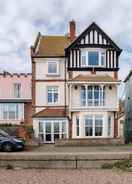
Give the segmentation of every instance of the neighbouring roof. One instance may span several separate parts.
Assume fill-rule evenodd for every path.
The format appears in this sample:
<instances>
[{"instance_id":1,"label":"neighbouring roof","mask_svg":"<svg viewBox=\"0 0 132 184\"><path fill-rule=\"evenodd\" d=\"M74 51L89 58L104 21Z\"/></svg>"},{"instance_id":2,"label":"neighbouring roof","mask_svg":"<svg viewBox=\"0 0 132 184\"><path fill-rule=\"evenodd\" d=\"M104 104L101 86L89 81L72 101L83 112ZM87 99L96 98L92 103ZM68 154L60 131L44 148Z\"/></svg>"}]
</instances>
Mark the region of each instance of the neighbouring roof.
<instances>
[{"instance_id":1,"label":"neighbouring roof","mask_svg":"<svg viewBox=\"0 0 132 184\"><path fill-rule=\"evenodd\" d=\"M65 49L70 43L70 39L66 36L41 36L40 34L40 40L38 42L38 50L36 47L36 51L35 56L46 56L44 57L48 56L52 57L53 56L65 56Z\"/></svg>"},{"instance_id":2,"label":"neighbouring roof","mask_svg":"<svg viewBox=\"0 0 132 184\"><path fill-rule=\"evenodd\" d=\"M124 81L125 82L127 82L131 76L132 74L132 70L130 70L129 74L127 76Z\"/></svg>"},{"instance_id":3,"label":"neighbouring roof","mask_svg":"<svg viewBox=\"0 0 132 184\"><path fill-rule=\"evenodd\" d=\"M80 81L85 82L120 82L118 81L115 79L114 79L108 75L80 75L82 74L79 75L74 78L68 81L79 81L82 82Z\"/></svg>"},{"instance_id":4,"label":"neighbouring roof","mask_svg":"<svg viewBox=\"0 0 132 184\"><path fill-rule=\"evenodd\" d=\"M66 111L64 108L47 108L45 109L44 109L41 111L33 115L33 117L38 118L50 118L48 117L52 118L55 117L59 118L66 117L67 116Z\"/></svg>"}]
</instances>

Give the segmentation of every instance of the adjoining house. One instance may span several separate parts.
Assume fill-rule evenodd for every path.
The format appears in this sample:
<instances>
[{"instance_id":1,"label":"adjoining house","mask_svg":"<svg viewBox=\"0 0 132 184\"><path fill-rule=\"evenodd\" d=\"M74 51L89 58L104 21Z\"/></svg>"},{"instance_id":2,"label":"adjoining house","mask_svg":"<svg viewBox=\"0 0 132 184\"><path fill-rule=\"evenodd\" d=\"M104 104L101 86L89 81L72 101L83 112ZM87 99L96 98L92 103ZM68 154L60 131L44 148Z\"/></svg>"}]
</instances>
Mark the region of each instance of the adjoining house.
<instances>
[{"instance_id":1,"label":"adjoining house","mask_svg":"<svg viewBox=\"0 0 132 184\"><path fill-rule=\"evenodd\" d=\"M27 124L32 125L32 111L31 92L31 74L27 73L28 74L22 73L15 73L4 72L0 73L0 125L4 124L9 125L19 125L23 123Z\"/></svg>"},{"instance_id":2,"label":"adjoining house","mask_svg":"<svg viewBox=\"0 0 132 184\"><path fill-rule=\"evenodd\" d=\"M125 85L125 100L124 107L125 117L124 132L125 140L128 144L128 142L132 142L132 69L127 76L124 81Z\"/></svg>"},{"instance_id":3,"label":"adjoining house","mask_svg":"<svg viewBox=\"0 0 132 184\"><path fill-rule=\"evenodd\" d=\"M119 109L117 113L118 127L118 137L123 137L124 139L124 132L125 118L124 106L125 102L124 100L120 100L119 103Z\"/></svg>"},{"instance_id":4,"label":"adjoining house","mask_svg":"<svg viewBox=\"0 0 132 184\"><path fill-rule=\"evenodd\" d=\"M118 122L116 118L119 102L118 103L117 89L120 82L118 79L119 61L119 57L122 51L111 39L97 24L93 23L78 36L76 36L76 26L75 21L71 21L69 27L69 34L64 36L44 36L39 33L35 42L34 46L31 47L32 71L32 95L33 105L32 103L33 111L33 125L35 136L41 138L42 142L47 143L54 143L57 139L64 140L92 140L94 139L108 142L114 140L114 141L118 140Z\"/></svg>"}]
</instances>

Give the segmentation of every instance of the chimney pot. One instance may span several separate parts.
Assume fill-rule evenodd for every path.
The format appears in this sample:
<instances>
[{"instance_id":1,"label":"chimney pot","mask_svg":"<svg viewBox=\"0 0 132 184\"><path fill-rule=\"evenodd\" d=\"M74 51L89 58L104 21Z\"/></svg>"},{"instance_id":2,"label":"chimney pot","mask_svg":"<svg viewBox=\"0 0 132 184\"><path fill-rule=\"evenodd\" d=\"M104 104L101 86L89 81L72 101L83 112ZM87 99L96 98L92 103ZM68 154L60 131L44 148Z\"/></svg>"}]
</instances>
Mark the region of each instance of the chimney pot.
<instances>
[{"instance_id":1,"label":"chimney pot","mask_svg":"<svg viewBox=\"0 0 132 184\"><path fill-rule=\"evenodd\" d=\"M73 41L74 41L74 40L76 37L76 24L74 20L73 20L69 22L70 36L70 40Z\"/></svg>"}]
</instances>

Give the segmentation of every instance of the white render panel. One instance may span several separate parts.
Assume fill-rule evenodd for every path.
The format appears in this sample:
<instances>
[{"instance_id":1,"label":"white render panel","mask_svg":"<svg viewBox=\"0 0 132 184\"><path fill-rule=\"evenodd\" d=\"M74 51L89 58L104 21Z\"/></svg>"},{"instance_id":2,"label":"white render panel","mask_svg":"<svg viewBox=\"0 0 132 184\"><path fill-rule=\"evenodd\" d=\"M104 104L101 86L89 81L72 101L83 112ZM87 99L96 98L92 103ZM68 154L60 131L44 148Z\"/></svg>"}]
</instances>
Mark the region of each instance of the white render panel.
<instances>
[{"instance_id":1,"label":"white render panel","mask_svg":"<svg viewBox=\"0 0 132 184\"><path fill-rule=\"evenodd\" d=\"M73 78L81 74L82 75L91 75L91 71L73 71ZM104 71L101 72L97 71L96 72L97 77L98 75L101 76L99 75L103 76L101 75L106 75L106 72ZM107 71L107 74L109 74L109 76L113 77L114 76L112 71L108 73Z\"/></svg>"},{"instance_id":2,"label":"white render panel","mask_svg":"<svg viewBox=\"0 0 132 184\"><path fill-rule=\"evenodd\" d=\"M39 80L54 79L64 79L64 75L65 71L64 73L65 67L65 59L63 58L38 58L40 59L36 59L36 79ZM59 75L51 76L53 75L48 75L48 61L54 61L58 62L59 68Z\"/></svg>"},{"instance_id":3,"label":"white render panel","mask_svg":"<svg viewBox=\"0 0 132 184\"><path fill-rule=\"evenodd\" d=\"M90 34L90 44L93 44L93 31L91 31Z\"/></svg>"},{"instance_id":4,"label":"white render panel","mask_svg":"<svg viewBox=\"0 0 132 184\"><path fill-rule=\"evenodd\" d=\"M107 63L109 69L109 51L107 51Z\"/></svg>"},{"instance_id":5,"label":"white render panel","mask_svg":"<svg viewBox=\"0 0 132 184\"><path fill-rule=\"evenodd\" d=\"M114 66L116 69L116 51L114 51Z\"/></svg>"},{"instance_id":6,"label":"white render panel","mask_svg":"<svg viewBox=\"0 0 132 184\"><path fill-rule=\"evenodd\" d=\"M50 86L55 86L59 87L59 103L54 105L57 106L61 106L62 104L62 107L65 103L64 90L64 82L37 82L36 85L36 106L46 106L48 105L47 96L47 87Z\"/></svg>"},{"instance_id":7,"label":"white render panel","mask_svg":"<svg viewBox=\"0 0 132 184\"><path fill-rule=\"evenodd\" d=\"M111 67L113 68L114 67L113 64L113 51L110 51L111 57Z\"/></svg>"},{"instance_id":8,"label":"white render panel","mask_svg":"<svg viewBox=\"0 0 132 184\"><path fill-rule=\"evenodd\" d=\"M33 124L34 136L37 138L39 138L39 120L37 119L33 119Z\"/></svg>"},{"instance_id":9,"label":"white render panel","mask_svg":"<svg viewBox=\"0 0 132 184\"><path fill-rule=\"evenodd\" d=\"M94 41L96 45L97 43L97 31L94 31L95 39Z\"/></svg>"},{"instance_id":10,"label":"white render panel","mask_svg":"<svg viewBox=\"0 0 132 184\"><path fill-rule=\"evenodd\" d=\"M107 41L106 43L106 39L104 39L104 43L106 46Z\"/></svg>"},{"instance_id":11,"label":"white render panel","mask_svg":"<svg viewBox=\"0 0 132 184\"><path fill-rule=\"evenodd\" d=\"M88 35L86 35L85 39L85 43L88 44Z\"/></svg>"},{"instance_id":12,"label":"white render panel","mask_svg":"<svg viewBox=\"0 0 132 184\"><path fill-rule=\"evenodd\" d=\"M99 34L99 44L102 44L102 36L103 35Z\"/></svg>"}]
</instances>

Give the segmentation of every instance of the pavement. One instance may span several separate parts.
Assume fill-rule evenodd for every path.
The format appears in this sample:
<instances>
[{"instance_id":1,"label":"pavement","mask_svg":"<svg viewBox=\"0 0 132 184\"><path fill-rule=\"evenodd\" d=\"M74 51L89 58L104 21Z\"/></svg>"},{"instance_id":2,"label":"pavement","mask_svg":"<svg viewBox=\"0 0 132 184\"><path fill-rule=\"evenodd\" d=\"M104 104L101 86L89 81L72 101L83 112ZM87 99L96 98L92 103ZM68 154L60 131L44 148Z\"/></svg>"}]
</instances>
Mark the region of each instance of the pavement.
<instances>
[{"instance_id":1,"label":"pavement","mask_svg":"<svg viewBox=\"0 0 132 184\"><path fill-rule=\"evenodd\" d=\"M132 145L126 145L116 146L112 145L96 146L56 146L53 144L46 144L42 145L38 147L34 147L30 149L29 150L29 151L34 152L52 153L76 153L80 152L81 153L100 152L127 152L132 153Z\"/></svg>"}]
</instances>

